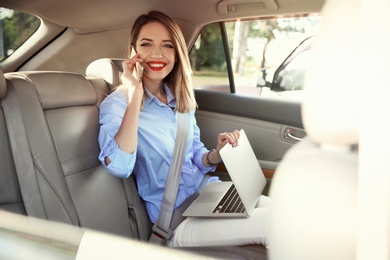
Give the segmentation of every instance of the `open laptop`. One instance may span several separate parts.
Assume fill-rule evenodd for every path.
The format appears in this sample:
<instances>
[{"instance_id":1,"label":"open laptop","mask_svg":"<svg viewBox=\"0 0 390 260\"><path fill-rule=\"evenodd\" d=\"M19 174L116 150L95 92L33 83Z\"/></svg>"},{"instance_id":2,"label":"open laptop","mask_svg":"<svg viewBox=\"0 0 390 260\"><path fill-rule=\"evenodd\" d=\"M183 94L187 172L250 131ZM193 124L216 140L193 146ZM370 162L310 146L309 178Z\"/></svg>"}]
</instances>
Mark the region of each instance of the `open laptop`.
<instances>
[{"instance_id":1,"label":"open laptop","mask_svg":"<svg viewBox=\"0 0 390 260\"><path fill-rule=\"evenodd\" d=\"M225 145L220 151L220 155L232 180L231 182L214 182L209 184L184 212L182 216L211 217L231 217L229 218L240 217L245 218L250 217L261 195L266 184L266 179L264 175L243 128L240 132L240 137L238 141L238 146L234 147L229 144ZM222 205L220 200L229 200L226 195L232 187L235 187L243 205L243 209L238 206L233 206L233 209L226 209L231 206L238 202L228 202Z\"/></svg>"}]
</instances>

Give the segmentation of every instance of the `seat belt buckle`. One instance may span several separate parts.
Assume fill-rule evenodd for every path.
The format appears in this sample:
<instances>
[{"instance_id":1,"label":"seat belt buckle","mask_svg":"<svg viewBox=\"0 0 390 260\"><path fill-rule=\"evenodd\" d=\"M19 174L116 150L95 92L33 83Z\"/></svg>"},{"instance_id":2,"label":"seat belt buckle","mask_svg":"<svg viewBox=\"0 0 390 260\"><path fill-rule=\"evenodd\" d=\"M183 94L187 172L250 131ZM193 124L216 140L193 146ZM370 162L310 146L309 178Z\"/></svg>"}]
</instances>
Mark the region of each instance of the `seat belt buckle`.
<instances>
[{"instance_id":1,"label":"seat belt buckle","mask_svg":"<svg viewBox=\"0 0 390 260\"><path fill-rule=\"evenodd\" d=\"M169 228L167 233L166 231L159 228L155 223L152 228L152 234L149 240L149 242L152 242L157 244L164 245L166 240L170 240L172 238L173 234L172 230L170 229Z\"/></svg>"}]
</instances>

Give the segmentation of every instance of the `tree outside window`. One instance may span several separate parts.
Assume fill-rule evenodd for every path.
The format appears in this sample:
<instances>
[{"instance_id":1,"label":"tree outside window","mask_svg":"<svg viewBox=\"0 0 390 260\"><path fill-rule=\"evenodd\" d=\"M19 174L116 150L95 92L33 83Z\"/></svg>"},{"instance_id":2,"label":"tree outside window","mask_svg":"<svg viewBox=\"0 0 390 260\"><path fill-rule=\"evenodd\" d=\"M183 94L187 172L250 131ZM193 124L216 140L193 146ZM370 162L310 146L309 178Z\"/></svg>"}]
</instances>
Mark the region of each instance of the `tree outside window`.
<instances>
[{"instance_id":1,"label":"tree outside window","mask_svg":"<svg viewBox=\"0 0 390 260\"><path fill-rule=\"evenodd\" d=\"M40 19L35 16L1 7L0 10L0 20L1 18L0 27L0 60L4 59L10 55L26 41L38 28L40 24Z\"/></svg>"}]
</instances>

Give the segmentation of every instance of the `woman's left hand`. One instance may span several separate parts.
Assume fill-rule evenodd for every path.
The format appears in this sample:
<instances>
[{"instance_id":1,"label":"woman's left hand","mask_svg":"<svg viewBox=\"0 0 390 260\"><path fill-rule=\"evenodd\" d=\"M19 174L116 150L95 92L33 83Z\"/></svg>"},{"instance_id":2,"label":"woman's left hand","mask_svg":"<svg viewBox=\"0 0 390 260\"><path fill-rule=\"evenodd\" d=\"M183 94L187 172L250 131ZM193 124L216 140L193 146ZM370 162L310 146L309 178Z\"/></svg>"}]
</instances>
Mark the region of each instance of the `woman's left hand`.
<instances>
[{"instance_id":1,"label":"woman's left hand","mask_svg":"<svg viewBox=\"0 0 390 260\"><path fill-rule=\"evenodd\" d=\"M234 147L238 145L238 140L240 136L240 132L237 130L232 131L234 132L228 132L220 133L218 136L216 150L218 151L222 149L227 143L229 143Z\"/></svg>"},{"instance_id":2,"label":"woman's left hand","mask_svg":"<svg viewBox=\"0 0 390 260\"><path fill-rule=\"evenodd\" d=\"M234 147L238 145L238 140L240 136L240 132L237 130L232 131L234 132L228 132L220 133L218 136L217 140L216 151L219 157L219 151L228 143L229 143Z\"/></svg>"}]
</instances>

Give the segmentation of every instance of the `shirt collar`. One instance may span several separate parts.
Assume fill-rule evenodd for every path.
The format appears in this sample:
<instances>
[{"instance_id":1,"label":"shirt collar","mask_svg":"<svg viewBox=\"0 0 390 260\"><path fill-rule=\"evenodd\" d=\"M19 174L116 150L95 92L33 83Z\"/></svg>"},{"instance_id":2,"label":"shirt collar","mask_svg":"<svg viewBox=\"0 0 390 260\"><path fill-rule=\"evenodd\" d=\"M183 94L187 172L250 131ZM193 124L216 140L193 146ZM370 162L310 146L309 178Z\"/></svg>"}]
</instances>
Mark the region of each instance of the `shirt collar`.
<instances>
[{"instance_id":1,"label":"shirt collar","mask_svg":"<svg viewBox=\"0 0 390 260\"><path fill-rule=\"evenodd\" d=\"M176 108L176 103L175 98L171 90L166 83L163 83L163 88L164 86L165 93L167 93L167 99L168 105L169 107ZM146 87L145 89L146 95L144 100L144 104L145 106L149 105L152 101L158 102L156 103L161 104L157 97L155 97Z\"/></svg>"}]
</instances>

